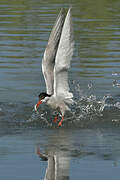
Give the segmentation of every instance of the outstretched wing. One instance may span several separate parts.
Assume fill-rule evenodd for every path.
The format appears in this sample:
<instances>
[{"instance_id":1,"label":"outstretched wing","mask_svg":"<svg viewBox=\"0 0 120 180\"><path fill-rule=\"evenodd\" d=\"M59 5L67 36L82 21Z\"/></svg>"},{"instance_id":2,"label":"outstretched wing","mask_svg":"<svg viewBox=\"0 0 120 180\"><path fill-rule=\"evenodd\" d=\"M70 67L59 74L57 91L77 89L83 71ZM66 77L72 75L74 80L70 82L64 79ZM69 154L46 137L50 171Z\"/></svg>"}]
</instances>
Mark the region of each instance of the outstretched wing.
<instances>
[{"instance_id":1,"label":"outstretched wing","mask_svg":"<svg viewBox=\"0 0 120 180\"><path fill-rule=\"evenodd\" d=\"M68 75L68 70L70 66L70 62L72 58L74 48L73 31L72 21L71 8L70 8L66 16L62 32L59 44L58 49L56 56L55 62L54 73L54 95L57 96L63 96L65 98L71 98L73 97L72 93L69 92Z\"/></svg>"},{"instance_id":2,"label":"outstretched wing","mask_svg":"<svg viewBox=\"0 0 120 180\"><path fill-rule=\"evenodd\" d=\"M61 9L61 10L57 18L51 33L48 41L47 47L46 47L42 61L42 70L44 77L46 85L46 88L47 94L53 94L54 90L54 72L55 58L58 47L59 42L63 26L65 17L64 13L64 9Z\"/></svg>"}]
</instances>

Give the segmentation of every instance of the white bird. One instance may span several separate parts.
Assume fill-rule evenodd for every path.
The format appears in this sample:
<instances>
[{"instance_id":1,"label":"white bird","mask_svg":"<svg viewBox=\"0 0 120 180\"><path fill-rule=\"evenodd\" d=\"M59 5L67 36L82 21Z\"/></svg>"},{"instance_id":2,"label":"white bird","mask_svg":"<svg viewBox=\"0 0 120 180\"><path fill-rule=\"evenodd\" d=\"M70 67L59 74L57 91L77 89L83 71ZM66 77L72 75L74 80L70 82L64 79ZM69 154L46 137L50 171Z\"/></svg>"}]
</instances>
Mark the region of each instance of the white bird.
<instances>
[{"instance_id":1,"label":"white bird","mask_svg":"<svg viewBox=\"0 0 120 180\"><path fill-rule=\"evenodd\" d=\"M62 118L58 125L59 126L61 126L64 119L65 112L70 110L68 106L68 105L73 103L73 95L70 91L69 93L68 75L68 71L70 67L70 62L72 58L73 54L74 46L73 31L72 20L71 9L70 7L65 18L65 14L64 9L61 10L58 16L56 21L49 38L47 46L45 50L44 55L42 61L42 70L44 77L46 85L46 93L40 93L38 102L35 106L35 110L36 112L38 108L41 103L46 103L54 109L58 110L62 116ZM54 122L56 122L57 118L58 117L55 117Z\"/></svg>"}]
</instances>

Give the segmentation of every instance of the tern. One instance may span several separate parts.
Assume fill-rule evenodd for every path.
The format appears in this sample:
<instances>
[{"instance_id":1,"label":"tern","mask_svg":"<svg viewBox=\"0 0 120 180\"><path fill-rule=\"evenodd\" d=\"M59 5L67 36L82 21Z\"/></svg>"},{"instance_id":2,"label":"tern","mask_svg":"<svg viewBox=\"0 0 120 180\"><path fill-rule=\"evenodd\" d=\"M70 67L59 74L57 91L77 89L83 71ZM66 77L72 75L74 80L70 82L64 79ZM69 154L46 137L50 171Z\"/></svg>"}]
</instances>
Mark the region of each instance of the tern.
<instances>
[{"instance_id":1,"label":"tern","mask_svg":"<svg viewBox=\"0 0 120 180\"><path fill-rule=\"evenodd\" d=\"M46 85L46 92L43 92L39 94L39 99L38 103L34 106L36 112L40 104L45 103L52 107L52 108L56 110L61 114L62 118L58 124L58 126L62 126L62 121L63 123L65 113L66 111L70 111L70 109L68 105L73 104L73 95L71 91L70 93L70 90L68 82L68 71L70 67L70 63L72 59L74 48L73 28L72 21L72 16L71 9L70 7L65 18L65 12L62 8L57 18L50 35L47 46L44 53L42 61L42 70ZM55 123L57 120L57 115L54 120Z\"/></svg>"}]
</instances>

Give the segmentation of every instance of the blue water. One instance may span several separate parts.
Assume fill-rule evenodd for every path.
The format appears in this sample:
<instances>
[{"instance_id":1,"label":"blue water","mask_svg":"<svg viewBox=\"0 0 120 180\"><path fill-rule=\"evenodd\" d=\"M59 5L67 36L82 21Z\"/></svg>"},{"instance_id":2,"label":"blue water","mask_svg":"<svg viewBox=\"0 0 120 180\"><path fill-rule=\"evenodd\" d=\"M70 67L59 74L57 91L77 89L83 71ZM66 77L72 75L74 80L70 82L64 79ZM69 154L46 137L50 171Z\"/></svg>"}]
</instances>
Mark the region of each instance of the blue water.
<instances>
[{"instance_id":1,"label":"blue water","mask_svg":"<svg viewBox=\"0 0 120 180\"><path fill-rule=\"evenodd\" d=\"M120 31L119 10L120 4L119 0L108 2L104 0L100 1L77 0L73 1L48 1L50 0L42 1L34 0L10 1L0 1L0 179L5 180L11 179L16 180L20 179L24 180L29 179L44 179L49 165L54 168L50 171L53 176L56 172L56 180L81 179L104 179L109 178L110 180L119 179L120 157L119 133L120 129L120 95L119 91L120 85ZM71 113L66 114L64 124L60 129L52 122L55 114L50 108L45 105L41 105L38 113L33 112L33 108L38 99L38 94L45 90L45 84L41 69L41 61L49 36L52 27L61 7L65 7L66 12L70 4L72 4L73 24L74 28L75 50L71 64L71 68L69 74L69 82L71 90L74 95L75 104L71 108ZM38 148L48 159L48 161L43 161L37 152ZM48 180L54 180L54 176L52 178Z\"/></svg>"}]
</instances>

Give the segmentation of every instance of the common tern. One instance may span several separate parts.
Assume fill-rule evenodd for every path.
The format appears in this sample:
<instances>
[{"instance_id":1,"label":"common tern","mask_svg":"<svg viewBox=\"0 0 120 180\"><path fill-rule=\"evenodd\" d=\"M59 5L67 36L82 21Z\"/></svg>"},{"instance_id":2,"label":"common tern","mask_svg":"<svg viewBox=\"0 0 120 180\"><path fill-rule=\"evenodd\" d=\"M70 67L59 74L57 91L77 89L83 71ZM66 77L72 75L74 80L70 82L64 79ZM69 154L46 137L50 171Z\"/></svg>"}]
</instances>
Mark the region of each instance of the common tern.
<instances>
[{"instance_id":1,"label":"common tern","mask_svg":"<svg viewBox=\"0 0 120 180\"><path fill-rule=\"evenodd\" d=\"M71 8L70 7L65 18L65 12L62 8L57 18L50 35L47 46L44 53L42 61L42 70L46 85L46 92L40 93L39 95L39 99L38 103L37 103L34 108L36 112L40 104L45 103L52 107L54 109L55 109L61 114L62 118L58 124L58 126L61 126L64 119L64 116L66 111L70 111L70 108L67 106L74 102L72 98L73 98L73 93L69 92L70 90L68 82L68 71L70 67L70 63L73 55L74 47L73 29L72 20ZM57 120L57 115L54 120L55 123Z\"/></svg>"}]
</instances>

